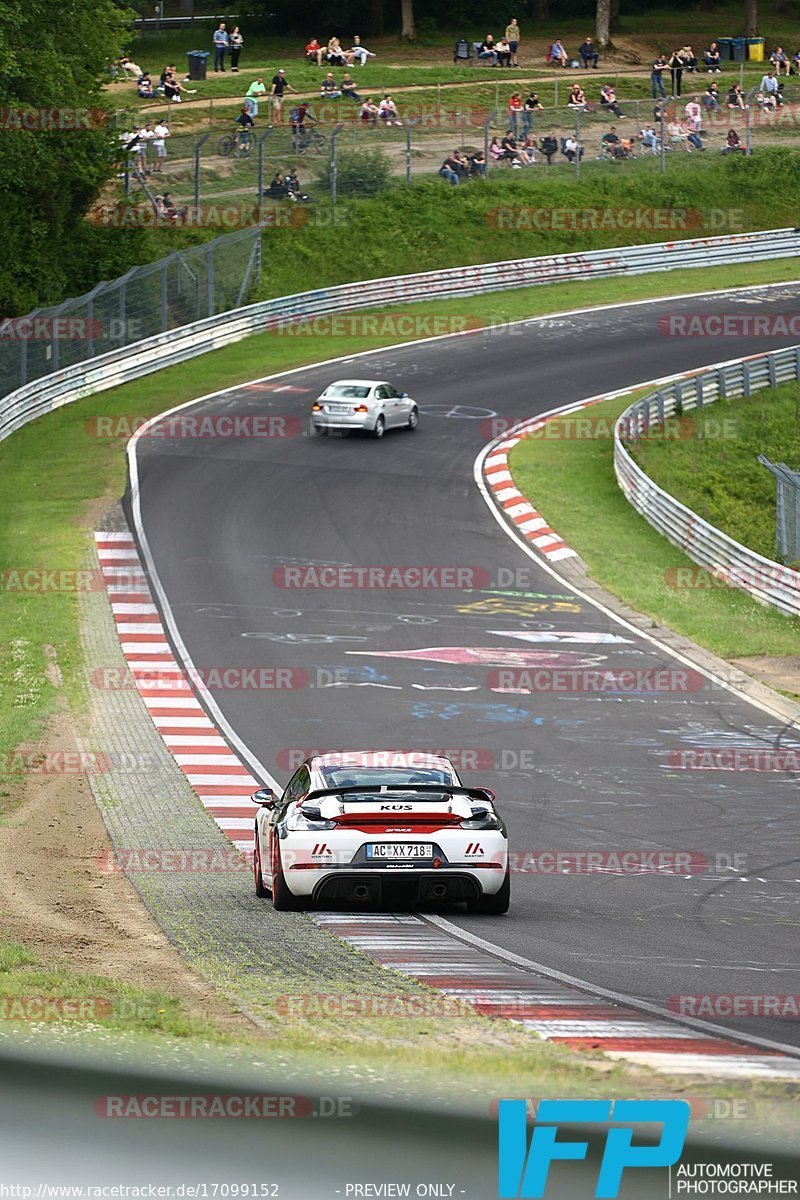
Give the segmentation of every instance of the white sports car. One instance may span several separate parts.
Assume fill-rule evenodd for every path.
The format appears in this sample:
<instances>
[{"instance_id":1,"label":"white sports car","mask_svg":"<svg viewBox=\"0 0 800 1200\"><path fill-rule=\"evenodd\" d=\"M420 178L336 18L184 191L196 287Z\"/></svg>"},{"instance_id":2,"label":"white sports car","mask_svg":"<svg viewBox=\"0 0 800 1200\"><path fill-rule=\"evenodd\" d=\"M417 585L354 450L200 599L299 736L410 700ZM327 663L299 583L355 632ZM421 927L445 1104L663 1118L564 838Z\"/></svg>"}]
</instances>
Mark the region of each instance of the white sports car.
<instances>
[{"instance_id":1,"label":"white sports car","mask_svg":"<svg viewBox=\"0 0 800 1200\"><path fill-rule=\"evenodd\" d=\"M417 403L405 392L399 392L390 382L378 380L346 379L331 383L312 405L312 423L316 433L325 433L330 430L365 430L380 439L387 429L399 427L414 431L420 422Z\"/></svg>"},{"instance_id":2,"label":"white sports car","mask_svg":"<svg viewBox=\"0 0 800 1200\"><path fill-rule=\"evenodd\" d=\"M451 762L447 758L417 752L373 751L315 754L303 761L279 799L267 788L254 793L253 800L260 806L255 820L254 877L256 895L271 896L277 910L298 910L317 903L357 902L372 907L390 903L417 905L433 901L464 900L470 913L501 914L508 911L510 896L507 834L490 789L463 787Z\"/></svg>"}]
</instances>

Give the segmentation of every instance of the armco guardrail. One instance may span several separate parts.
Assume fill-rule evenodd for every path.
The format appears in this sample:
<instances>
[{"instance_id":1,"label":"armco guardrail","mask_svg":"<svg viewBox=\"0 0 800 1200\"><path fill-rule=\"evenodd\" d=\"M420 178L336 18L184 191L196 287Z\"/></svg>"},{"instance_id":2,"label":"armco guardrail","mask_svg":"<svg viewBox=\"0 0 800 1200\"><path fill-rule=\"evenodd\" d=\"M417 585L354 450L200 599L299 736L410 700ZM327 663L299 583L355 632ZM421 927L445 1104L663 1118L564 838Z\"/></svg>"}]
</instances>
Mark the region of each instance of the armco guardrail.
<instances>
[{"instance_id":1,"label":"armco guardrail","mask_svg":"<svg viewBox=\"0 0 800 1200\"><path fill-rule=\"evenodd\" d=\"M702 408L718 399L746 397L755 391L800 379L800 345L732 362L676 381L634 403L619 416L614 432L614 465L618 483L629 502L658 531L696 563L718 574L730 584L748 592L761 602L790 615L800 615L800 573L750 550L708 523L658 486L633 459L627 446L676 414Z\"/></svg>"},{"instance_id":2,"label":"armco guardrail","mask_svg":"<svg viewBox=\"0 0 800 1200\"><path fill-rule=\"evenodd\" d=\"M272 299L201 320L58 371L9 393L0 403L0 441L30 421L71 402L235 342L251 334L277 327L279 323L388 304L466 296L578 278L610 277L687 267L703 267L800 255L800 230L783 229L712 238L688 240L478 265L359 282Z\"/></svg>"}]
</instances>

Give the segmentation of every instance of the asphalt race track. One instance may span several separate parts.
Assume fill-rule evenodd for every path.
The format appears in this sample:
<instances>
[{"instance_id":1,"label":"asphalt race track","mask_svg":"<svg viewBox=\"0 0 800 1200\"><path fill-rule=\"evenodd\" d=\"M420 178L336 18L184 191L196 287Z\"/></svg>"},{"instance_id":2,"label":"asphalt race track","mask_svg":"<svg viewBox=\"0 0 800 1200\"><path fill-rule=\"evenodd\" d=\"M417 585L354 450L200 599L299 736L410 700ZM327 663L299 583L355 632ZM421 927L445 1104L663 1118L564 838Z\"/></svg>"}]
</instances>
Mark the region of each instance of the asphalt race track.
<instances>
[{"instance_id":1,"label":"asphalt race track","mask_svg":"<svg viewBox=\"0 0 800 1200\"><path fill-rule=\"evenodd\" d=\"M503 693L492 690L492 672L526 652L537 665L637 670L680 666L669 654L576 597L523 553L500 529L473 482L473 460L492 434L486 420L523 418L597 393L785 344L778 339L668 338L657 332L657 317L670 313L799 311L800 284L533 321L506 331L409 346L240 388L195 406L189 412L302 416L303 436L222 439L143 437L138 443L142 525L181 637L197 669L289 667L298 686L277 691L245 687L213 692L224 717L252 755L282 785L306 750L393 747L443 750L465 765L464 780L493 785L506 816L517 863L508 918L469 917L454 907L447 918L496 945L583 980L661 1005L682 994L797 994L800 875L797 779L786 771L679 770L674 752L701 748L797 748L800 733L722 688L657 694ZM326 382L352 376L387 378L419 400L420 430L391 432L382 439L307 436L309 403ZM398 590L288 588L286 567L322 566L467 566L476 570L476 587ZM593 851L691 853L691 869L663 874L551 873L523 868L538 851ZM715 1018L723 1026L800 1047L800 1020ZM713 272L697 272L697 287L713 287ZM584 641L564 643L563 633L582 633Z\"/></svg>"}]
</instances>

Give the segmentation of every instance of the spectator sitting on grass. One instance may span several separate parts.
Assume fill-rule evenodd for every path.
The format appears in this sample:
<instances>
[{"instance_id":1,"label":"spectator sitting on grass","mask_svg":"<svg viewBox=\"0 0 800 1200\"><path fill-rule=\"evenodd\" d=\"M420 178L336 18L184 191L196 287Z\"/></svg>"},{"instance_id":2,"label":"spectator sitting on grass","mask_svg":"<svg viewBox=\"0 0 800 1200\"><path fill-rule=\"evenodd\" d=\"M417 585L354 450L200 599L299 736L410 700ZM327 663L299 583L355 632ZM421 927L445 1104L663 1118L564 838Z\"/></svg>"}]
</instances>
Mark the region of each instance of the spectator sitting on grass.
<instances>
[{"instance_id":1,"label":"spectator sitting on grass","mask_svg":"<svg viewBox=\"0 0 800 1200\"><path fill-rule=\"evenodd\" d=\"M372 97L367 97L361 107L360 114L360 118L363 123L373 126L377 125L379 110Z\"/></svg>"},{"instance_id":2,"label":"spectator sitting on grass","mask_svg":"<svg viewBox=\"0 0 800 1200\"><path fill-rule=\"evenodd\" d=\"M318 42L316 38L312 37L310 41L306 44L304 54L306 61L314 63L321 68L323 56L325 52Z\"/></svg>"},{"instance_id":3,"label":"spectator sitting on grass","mask_svg":"<svg viewBox=\"0 0 800 1200\"><path fill-rule=\"evenodd\" d=\"M341 94L357 103L361 104L361 97L356 88L355 82L351 77L349 73L345 73L341 85Z\"/></svg>"},{"instance_id":4,"label":"spectator sitting on grass","mask_svg":"<svg viewBox=\"0 0 800 1200\"><path fill-rule=\"evenodd\" d=\"M705 149L699 134L698 130L690 128L688 125L684 124L683 128L687 138L688 143L698 151L704 151Z\"/></svg>"},{"instance_id":5,"label":"spectator sitting on grass","mask_svg":"<svg viewBox=\"0 0 800 1200\"><path fill-rule=\"evenodd\" d=\"M797 50L793 56L792 61L791 72L796 74L800 74L800 49Z\"/></svg>"},{"instance_id":6,"label":"spectator sitting on grass","mask_svg":"<svg viewBox=\"0 0 800 1200\"><path fill-rule=\"evenodd\" d=\"M269 185L264 191L264 196L272 198L286 198L287 194L287 190L283 175L280 170L277 169Z\"/></svg>"},{"instance_id":7,"label":"spectator sitting on grass","mask_svg":"<svg viewBox=\"0 0 800 1200\"><path fill-rule=\"evenodd\" d=\"M657 155L660 150L660 141L652 125L645 125L641 131L639 137L643 148L650 150L653 155Z\"/></svg>"},{"instance_id":8,"label":"spectator sitting on grass","mask_svg":"<svg viewBox=\"0 0 800 1200\"><path fill-rule=\"evenodd\" d=\"M770 54L770 62L778 77L781 73L782 66L787 77L790 73L790 63L782 47L778 47Z\"/></svg>"},{"instance_id":9,"label":"spectator sitting on grass","mask_svg":"<svg viewBox=\"0 0 800 1200\"><path fill-rule=\"evenodd\" d=\"M488 60L493 67L497 65L497 52L493 36L488 32L484 40L480 45L478 53L478 60Z\"/></svg>"},{"instance_id":10,"label":"spectator sitting on grass","mask_svg":"<svg viewBox=\"0 0 800 1200\"><path fill-rule=\"evenodd\" d=\"M735 129L729 129L726 136L726 144L722 149L722 153L727 154L741 151L744 152L744 148L742 147L738 133Z\"/></svg>"},{"instance_id":11,"label":"spectator sitting on grass","mask_svg":"<svg viewBox=\"0 0 800 1200\"><path fill-rule=\"evenodd\" d=\"M552 164L552 159L558 150L558 141L554 133L552 132L546 135L540 140L539 147L546 160L548 166Z\"/></svg>"},{"instance_id":12,"label":"spectator sitting on grass","mask_svg":"<svg viewBox=\"0 0 800 1200\"><path fill-rule=\"evenodd\" d=\"M702 125L702 110L697 98L697 96L693 96L685 106L684 111L686 121L690 128L695 132L699 132Z\"/></svg>"},{"instance_id":13,"label":"spectator sitting on grass","mask_svg":"<svg viewBox=\"0 0 800 1200\"><path fill-rule=\"evenodd\" d=\"M328 72L321 84L320 90L322 98L326 100L334 100L340 98L341 91L335 80L332 72Z\"/></svg>"},{"instance_id":14,"label":"spectator sitting on grass","mask_svg":"<svg viewBox=\"0 0 800 1200\"><path fill-rule=\"evenodd\" d=\"M600 105L602 109L613 112L617 118L622 118L626 115L621 112L617 100L615 90L612 85L607 83L602 86L600 92Z\"/></svg>"},{"instance_id":15,"label":"spectator sitting on grass","mask_svg":"<svg viewBox=\"0 0 800 1200\"><path fill-rule=\"evenodd\" d=\"M720 73L720 51L716 42L712 42L704 53L703 58L709 73Z\"/></svg>"},{"instance_id":16,"label":"spectator sitting on grass","mask_svg":"<svg viewBox=\"0 0 800 1200\"><path fill-rule=\"evenodd\" d=\"M511 53L510 44L506 38L502 37L496 44L497 63L501 67L511 68Z\"/></svg>"},{"instance_id":17,"label":"spectator sitting on grass","mask_svg":"<svg viewBox=\"0 0 800 1200\"><path fill-rule=\"evenodd\" d=\"M763 76L759 85L759 91L764 94L765 101L769 101L769 106L773 108L783 105L783 97L780 90L780 84L774 68L770 68L768 72Z\"/></svg>"},{"instance_id":18,"label":"spectator sitting on grass","mask_svg":"<svg viewBox=\"0 0 800 1200\"><path fill-rule=\"evenodd\" d=\"M402 126L402 122L399 118L399 114L395 103L390 94L385 94L378 107L379 115L380 119L386 123L387 127L393 124L397 126Z\"/></svg>"},{"instance_id":19,"label":"spectator sitting on grass","mask_svg":"<svg viewBox=\"0 0 800 1200\"><path fill-rule=\"evenodd\" d=\"M529 132L522 143L522 148L534 163L536 160L536 154L538 150L538 144L537 139L534 134Z\"/></svg>"},{"instance_id":20,"label":"spectator sitting on grass","mask_svg":"<svg viewBox=\"0 0 800 1200\"><path fill-rule=\"evenodd\" d=\"M693 73L697 67L697 59L691 46L686 43L678 53L683 61L686 70Z\"/></svg>"},{"instance_id":21,"label":"spectator sitting on grass","mask_svg":"<svg viewBox=\"0 0 800 1200\"><path fill-rule=\"evenodd\" d=\"M557 39L551 45L549 51L550 62L559 64L562 68L566 68L569 62L569 58L565 49L561 41Z\"/></svg>"},{"instance_id":22,"label":"spectator sitting on grass","mask_svg":"<svg viewBox=\"0 0 800 1200\"><path fill-rule=\"evenodd\" d=\"M718 86L715 82L711 82L708 86L704 94L703 101L706 111L712 114L716 114L719 107L719 99Z\"/></svg>"},{"instance_id":23,"label":"spectator sitting on grass","mask_svg":"<svg viewBox=\"0 0 800 1200\"><path fill-rule=\"evenodd\" d=\"M357 62L362 67L366 65L368 58L376 57L376 54L367 50L361 43L360 35L354 35L353 45L348 53L351 57L351 62Z\"/></svg>"},{"instance_id":24,"label":"spectator sitting on grass","mask_svg":"<svg viewBox=\"0 0 800 1200\"><path fill-rule=\"evenodd\" d=\"M579 55L583 62L584 68L587 69L590 61L593 69L597 69L598 65L599 55L595 47L591 37L586 37L584 41L579 48Z\"/></svg>"},{"instance_id":25,"label":"spectator sitting on grass","mask_svg":"<svg viewBox=\"0 0 800 1200\"><path fill-rule=\"evenodd\" d=\"M745 110L747 106L740 86L737 82L730 89L727 95L726 103L729 110Z\"/></svg>"},{"instance_id":26,"label":"spectator sitting on grass","mask_svg":"<svg viewBox=\"0 0 800 1200\"><path fill-rule=\"evenodd\" d=\"M285 176L284 181L288 198L293 202L309 202L312 198L303 191L295 167L292 167Z\"/></svg>"},{"instance_id":27,"label":"spectator sitting on grass","mask_svg":"<svg viewBox=\"0 0 800 1200\"><path fill-rule=\"evenodd\" d=\"M151 78L148 72L144 72L139 78L137 82L137 93L140 98L154 98L154 93Z\"/></svg>"},{"instance_id":28,"label":"spectator sitting on grass","mask_svg":"<svg viewBox=\"0 0 800 1200\"><path fill-rule=\"evenodd\" d=\"M583 111L586 105L586 99L585 94L579 83L576 83L572 86L568 100L568 107Z\"/></svg>"},{"instance_id":29,"label":"spectator sitting on grass","mask_svg":"<svg viewBox=\"0 0 800 1200\"><path fill-rule=\"evenodd\" d=\"M473 177L476 176L482 176L486 174L486 163L483 151L478 150L468 154L468 174Z\"/></svg>"},{"instance_id":30,"label":"spectator sitting on grass","mask_svg":"<svg viewBox=\"0 0 800 1200\"><path fill-rule=\"evenodd\" d=\"M457 149L450 152L442 164L439 174L454 186L459 184L463 166L462 159L460 152Z\"/></svg>"},{"instance_id":31,"label":"spectator sitting on grass","mask_svg":"<svg viewBox=\"0 0 800 1200\"><path fill-rule=\"evenodd\" d=\"M504 157L511 160L512 166L517 165L532 165L532 159L519 145L513 129L509 129L506 134L501 140L501 147L504 152Z\"/></svg>"},{"instance_id":32,"label":"spectator sitting on grass","mask_svg":"<svg viewBox=\"0 0 800 1200\"><path fill-rule=\"evenodd\" d=\"M347 53L342 49L339 39L336 37L331 37L328 43L325 57L332 65L345 67L351 65L351 60Z\"/></svg>"}]
</instances>

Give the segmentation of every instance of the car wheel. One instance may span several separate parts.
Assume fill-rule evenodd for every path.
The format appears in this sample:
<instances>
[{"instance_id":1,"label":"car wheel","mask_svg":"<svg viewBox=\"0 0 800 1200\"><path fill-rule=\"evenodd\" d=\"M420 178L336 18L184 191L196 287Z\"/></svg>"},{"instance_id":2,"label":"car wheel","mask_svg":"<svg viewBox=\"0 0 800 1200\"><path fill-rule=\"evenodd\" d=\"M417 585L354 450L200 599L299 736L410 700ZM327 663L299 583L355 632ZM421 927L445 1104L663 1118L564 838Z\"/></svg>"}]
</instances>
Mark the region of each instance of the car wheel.
<instances>
[{"instance_id":1,"label":"car wheel","mask_svg":"<svg viewBox=\"0 0 800 1200\"><path fill-rule=\"evenodd\" d=\"M510 875L507 869L503 883L500 889L496 894L490 895L483 894L479 897L466 900L467 910L470 914L487 915L501 915L507 913L510 905Z\"/></svg>"},{"instance_id":2,"label":"car wheel","mask_svg":"<svg viewBox=\"0 0 800 1200\"><path fill-rule=\"evenodd\" d=\"M272 890L273 907L277 911L302 911L306 906L305 898L297 897L290 891L286 882L281 863L280 852L276 845L273 854Z\"/></svg>"},{"instance_id":3,"label":"car wheel","mask_svg":"<svg viewBox=\"0 0 800 1200\"><path fill-rule=\"evenodd\" d=\"M419 422L419 416L417 407L415 405L412 409L409 415L406 428L410 431L413 431L417 429Z\"/></svg>"},{"instance_id":4,"label":"car wheel","mask_svg":"<svg viewBox=\"0 0 800 1200\"><path fill-rule=\"evenodd\" d=\"M372 433L375 438L383 438L385 431L385 419L383 415L379 415Z\"/></svg>"},{"instance_id":5,"label":"car wheel","mask_svg":"<svg viewBox=\"0 0 800 1200\"><path fill-rule=\"evenodd\" d=\"M255 893L257 897L264 898L268 896L269 892L263 881L260 850L258 835L256 831L253 855L253 863L254 883Z\"/></svg>"}]
</instances>

